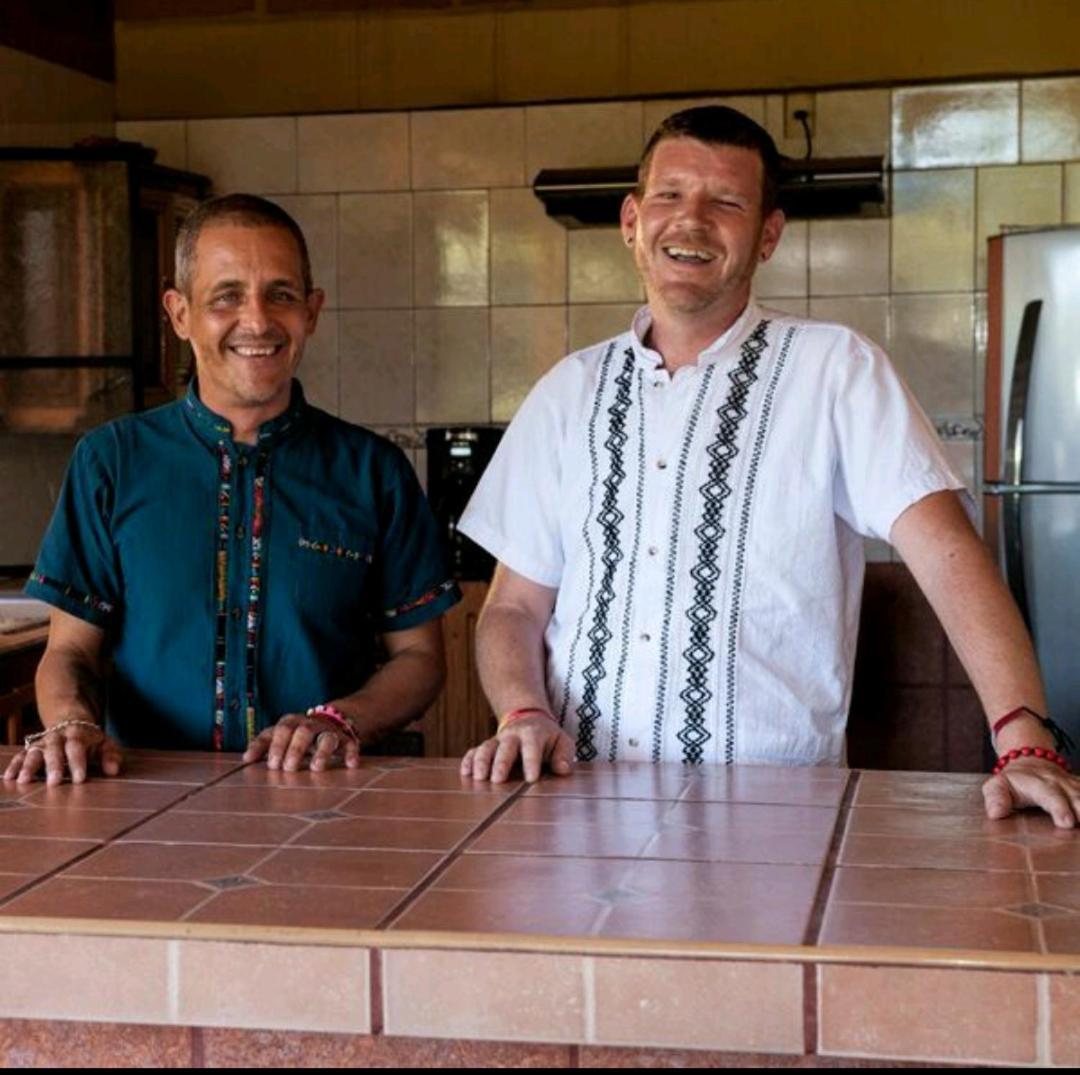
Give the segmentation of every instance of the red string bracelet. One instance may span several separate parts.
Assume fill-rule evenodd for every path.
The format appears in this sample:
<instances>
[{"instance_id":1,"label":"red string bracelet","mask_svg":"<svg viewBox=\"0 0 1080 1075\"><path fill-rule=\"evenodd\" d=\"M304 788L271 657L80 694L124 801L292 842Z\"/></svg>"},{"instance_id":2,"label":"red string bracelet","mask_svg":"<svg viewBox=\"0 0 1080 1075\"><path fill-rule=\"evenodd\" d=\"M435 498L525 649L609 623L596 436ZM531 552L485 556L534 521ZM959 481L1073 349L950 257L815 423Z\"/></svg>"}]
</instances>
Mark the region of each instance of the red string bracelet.
<instances>
[{"instance_id":1,"label":"red string bracelet","mask_svg":"<svg viewBox=\"0 0 1080 1075\"><path fill-rule=\"evenodd\" d=\"M543 716L557 724L556 718L546 710L533 707L526 707L511 710L502 716L499 720L497 726L497 732L501 732L506 727L510 724L519 720L525 719L531 715L538 714Z\"/></svg>"},{"instance_id":2,"label":"red string bracelet","mask_svg":"<svg viewBox=\"0 0 1080 1075\"><path fill-rule=\"evenodd\" d=\"M1013 749L1000 756L992 770L992 775L997 775L1011 762L1021 757L1034 757L1055 763L1066 772L1070 772L1068 763L1065 757L1049 748L1035 747L1023 747Z\"/></svg>"},{"instance_id":3,"label":"red string bracelet","mask_svg":"<svg viewBox=\"0 0 1080 1075\"><path fill-rule=\"evenodd\" d=\"M1026 715L1032 717L1053 735L1055 751L1070 751L1074 749L1073 741L1064 730L1051 719L1043 716L1027 706L1020 706L1010 711L993 723L992 728L992 737L996 739L997 735L1007 724L1020 717Z\"/></svg>"}]
</instances>

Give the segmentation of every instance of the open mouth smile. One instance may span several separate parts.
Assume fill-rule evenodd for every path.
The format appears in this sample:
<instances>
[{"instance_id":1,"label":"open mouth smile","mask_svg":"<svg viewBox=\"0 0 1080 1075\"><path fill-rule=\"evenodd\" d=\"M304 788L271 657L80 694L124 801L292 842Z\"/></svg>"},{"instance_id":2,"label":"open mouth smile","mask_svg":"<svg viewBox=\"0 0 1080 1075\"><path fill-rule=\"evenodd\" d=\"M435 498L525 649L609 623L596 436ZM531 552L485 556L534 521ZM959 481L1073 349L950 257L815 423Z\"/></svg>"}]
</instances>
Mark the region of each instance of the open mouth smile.
<instances>
[{"instance_id":1,"label":"open mouth smile","mask_svg":"<svg viewBox=\"0 0 1080 1075\"><path fill-rule=\"evenodd\" d=\"M700 248L673 244L669 244L660 247L667 258L681 264L698 265L708 264L715 260L716 255Z\"/></svg>"}]
</instances>

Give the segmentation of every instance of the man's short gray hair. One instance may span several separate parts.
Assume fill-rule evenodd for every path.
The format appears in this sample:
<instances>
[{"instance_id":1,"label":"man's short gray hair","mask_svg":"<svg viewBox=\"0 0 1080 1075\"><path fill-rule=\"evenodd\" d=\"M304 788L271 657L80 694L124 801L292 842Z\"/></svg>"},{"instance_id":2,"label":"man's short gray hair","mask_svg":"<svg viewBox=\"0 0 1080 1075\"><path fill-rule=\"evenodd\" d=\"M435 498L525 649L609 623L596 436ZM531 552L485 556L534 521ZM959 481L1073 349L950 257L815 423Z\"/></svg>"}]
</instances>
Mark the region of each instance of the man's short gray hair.
<instances>
[{"instance_id":1,"label":"man's short gray hair","mask_svg":"<svg viewBox=\"0 0 1080 1075\"><path fill-rule=\"evenodd\" d=\"M305 294L311 294L313 283L310 259L306 241L298 224L284 209L272 202L254 195L237 193L222 196L202 202L185 218L178 231L175 254L175 287L190 298L195 269L197 243L202 230L208 225L226 223L247 227L277 227L287 230L295 241L300 255L302 280Z\"/></svg>"}]
</instances>

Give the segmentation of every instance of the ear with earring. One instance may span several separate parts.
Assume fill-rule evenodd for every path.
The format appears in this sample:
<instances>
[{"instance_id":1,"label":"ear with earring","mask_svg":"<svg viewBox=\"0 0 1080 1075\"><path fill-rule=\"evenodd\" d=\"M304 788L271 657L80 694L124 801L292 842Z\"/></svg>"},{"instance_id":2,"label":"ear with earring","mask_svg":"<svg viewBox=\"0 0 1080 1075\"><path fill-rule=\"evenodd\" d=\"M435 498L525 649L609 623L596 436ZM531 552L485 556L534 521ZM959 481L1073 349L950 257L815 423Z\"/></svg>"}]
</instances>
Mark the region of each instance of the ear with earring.
<instances>
[{"instance_id":1,"label":"ear with earring","mask_svg":"<svg viewBox=\"0 0 1080 1075\"><path fill-rule=\"evenodd\" d=\"M634 239L632 234L624 235L624 238L626 245L631 246L633 245Z\"/></svg>"}]
</instances>

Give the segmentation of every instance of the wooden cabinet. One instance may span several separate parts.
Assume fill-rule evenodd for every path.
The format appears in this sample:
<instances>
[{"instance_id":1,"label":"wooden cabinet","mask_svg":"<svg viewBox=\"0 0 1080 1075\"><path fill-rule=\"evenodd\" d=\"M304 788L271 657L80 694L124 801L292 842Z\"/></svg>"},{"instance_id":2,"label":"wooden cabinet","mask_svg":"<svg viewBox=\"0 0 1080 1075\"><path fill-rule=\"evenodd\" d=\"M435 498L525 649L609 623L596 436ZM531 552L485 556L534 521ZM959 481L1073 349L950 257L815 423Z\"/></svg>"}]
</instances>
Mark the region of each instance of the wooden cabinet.
<instances>
[{"instance_id":1,"label":"wooden cabinet","mask_svg":"<svg viewBox=\"0 0 1080 1075\"><path fill-rule=\"evenodd\" d=\"M442 694L421 720L413 726L424 734L424 754L430 757L457 757L495 732L495 718L482 690L476 669L475 644L477 619L488 589L487 582L460 582L464 599L447 613L442 621L447 663L447 680Z\"/></svg>"}]
</instances>

